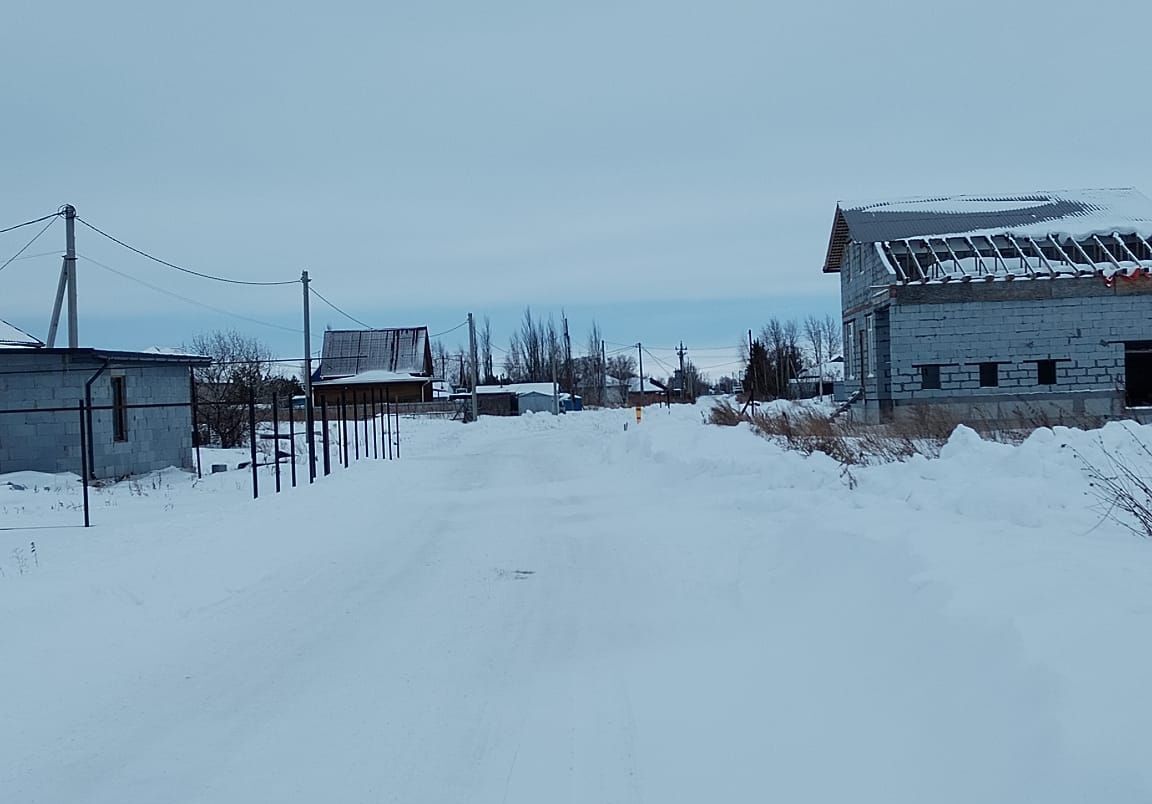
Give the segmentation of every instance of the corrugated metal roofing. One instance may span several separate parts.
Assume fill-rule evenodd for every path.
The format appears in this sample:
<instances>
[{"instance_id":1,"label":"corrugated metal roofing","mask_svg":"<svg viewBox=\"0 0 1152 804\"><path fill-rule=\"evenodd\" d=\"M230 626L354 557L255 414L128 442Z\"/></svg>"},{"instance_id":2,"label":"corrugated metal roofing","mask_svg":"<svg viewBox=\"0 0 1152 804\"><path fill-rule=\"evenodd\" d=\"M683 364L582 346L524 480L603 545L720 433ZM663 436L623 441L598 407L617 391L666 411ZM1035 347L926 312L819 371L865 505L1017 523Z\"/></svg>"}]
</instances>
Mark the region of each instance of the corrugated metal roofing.
<instances>
[{"instance_id":1,"label":"corrugated metal roofing","mask_svg":"<svg viewBox=\"0 0 1152 804\"><path fill-rule=\"evenodd\" d=\"M877 243L933 236L1011 235L1025 237L1045 237L1050 234L1082 239L1094 234L1135 233L1146 238L1152 235L1152 201L1134 188L1045 191L1004 195L961 195L885 201L841 202L837 207L824 268L825 272L838 270L844 247L848 242Z\"/></svg>"},{"instance_id":2,"label":"corrugated metal roofing","mask_svg":"<svg viewBox=\"0 0 1152 804\"><path fill-rule=\"evenodd\" d=\"M38 347L43 346L43 343L37 339L5 321L0 320L0 345L9 346L17 346Z\"/></svg>"},{"instance_id":3,"label":"corrugated metal roofing","mask_svg":"<svg viewBox=\"0 0 1152 804\"><path fill-rule=\"evenodd\" d=\"M425 375L429 372L430 353L427 327L414 327L376 330L331 330L325 332L319 375L323 379L349 377L370 371Z\"/></svg>"}]
</instances>

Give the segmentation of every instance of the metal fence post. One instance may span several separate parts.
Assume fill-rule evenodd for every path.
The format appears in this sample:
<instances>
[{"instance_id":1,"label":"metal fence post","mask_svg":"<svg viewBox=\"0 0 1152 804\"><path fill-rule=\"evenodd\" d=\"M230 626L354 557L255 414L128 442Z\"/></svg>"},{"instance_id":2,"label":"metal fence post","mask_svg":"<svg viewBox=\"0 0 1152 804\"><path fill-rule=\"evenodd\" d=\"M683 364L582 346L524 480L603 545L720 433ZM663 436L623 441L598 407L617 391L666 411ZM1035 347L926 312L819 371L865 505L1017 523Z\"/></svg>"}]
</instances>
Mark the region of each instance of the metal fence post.
<instances>
[{"instance_id":1,"label":"metal fence post","mask_svg":"<svg viewBox=\"0 0 1152 804\"><path fill-rule=\"evenodd\" d=\"M324 451L323 460L323 473L325 476L330 475L331 471L330 439L328 409L328 400L326 395L321 397L322 437L322 442Z\"/></svg>"},{"instance_id":2,"label":"metal fence post","mask_svg":"<svg viewBox=\"0 0 1152 804\"><path fill-rule=\"evenodd\" d=\"M81 471L83 491L84 528L90 527L89 479L89 472L87 464L87 414L85 408L85 401L80 399L78 405L80 428L80 445Z\"/></svg>"},{"instance_id":3,"label":"metal fence post","mask_svg":"<svg viewBox=\"0 0 1152 804\"><path fill-rule=\"evenodd\" d=\"M254 500L258 498L258 475L257 458L256 435L255 398L254 392L250 393L249 408L250 444L251 467L252 471L253 495Z\"/></svg>"},{"instance_id":4,"label":"metal fence post","mask_svg":"<svg viewBox=\"0 0 1152 804\"><path fill-rule=\"evenodd\" d=\"M372 436L373 458L378 460L379 456L379 443L377 431L377 414L379 389L374 388L370 391L372 415Z\"/></svg>"},{"instance_id":5,"label":"metal fence post","mask_svg":"<svg viewBox=\"0 0 1152 804\"><path fill-rule=\"evenodd\" d=\"M355 460L360 460L360 448L359 427L356 419L357 413L357 394L353 390L352 397L352 432L355 445Z\"/></svg>"},{"instance_id":6,"label":"metal fence post","mask_svg":"<svg viewBox=\"0 0 1152 804\"><path fill-rule=\"evenodd\" d=\"M386 400L385 405L386 431L388 442L388 459L393 460L392 428L391 425L391 407L390 390L385 389L385 396Z\"/></svg>"},{"instance_id":7,"label":"metal fence post","mask_svg":"<svg viewBox=\"0 0 1152 804\"><path fill-rule=\"evenodd\" d=\"M400 426L400 407L398 402L396 409L396 425L395 429L396 447L396 458L399 459L401 454L400 449L401 449Z\"/></svg>"},{"instance_id":8,"label":"metal fence post","mask_svg":"<svg viewBox=\"0 0 1152 804\"><path fill-rule=\"evenodd\" d=\"M289 416L288 420L291 464L290 467L290 481L293 488L297 486L296 467L295 434L294 425L294 406L292 398L290 394Z\"/></svg>"},{"instance_id":9,"label":"metal fence post","mask_svg":"<svg viewBox=\"0 0 1152 804\"><path fill-rule=\"evenodd\" d=\"M279 452L279 430L278 407L278 395L273 392L272 399L273 444L274 475L275 477L275 493L281 493L281 478Z\"/></svg>"},{"instance_id":10,"label":"metal fence post","mask_svg":"<svg viewBox=\"0 0 1152 804\"><path fill-rule=\"evenodd\" d=\"M369 456L369 429L368 412L369 408L368 401L368 392L362 392L361 397L361 408L363 416L364 442L364 457L366 460Z\"/></svg>"},{"instance_id":11,"label":"metal fence post","mask_svg":"<svg viewBox=\"0 0 1152 804\"><path fill-rule=\"evenodd\" d=\"M196 470L198 479L202 479L202 469L200 435L198 424L198 415L197 394L194 370L189 369L190 387L190 403L192 423L192 436L195 452Z\"/></svg>"},{"instance_id":12,"label":"metal fence post","mask_svg":"<svg viewBox=\"0 0 1152 804\"><path fill-rule=\"evenodd\" d=\"M347 399L346 392L342 390L340 402L341 430L342 440L343 464L344 468L348 468L349 464L349 450L348 439L347 416Z\"/></svg>"}]
</instances>

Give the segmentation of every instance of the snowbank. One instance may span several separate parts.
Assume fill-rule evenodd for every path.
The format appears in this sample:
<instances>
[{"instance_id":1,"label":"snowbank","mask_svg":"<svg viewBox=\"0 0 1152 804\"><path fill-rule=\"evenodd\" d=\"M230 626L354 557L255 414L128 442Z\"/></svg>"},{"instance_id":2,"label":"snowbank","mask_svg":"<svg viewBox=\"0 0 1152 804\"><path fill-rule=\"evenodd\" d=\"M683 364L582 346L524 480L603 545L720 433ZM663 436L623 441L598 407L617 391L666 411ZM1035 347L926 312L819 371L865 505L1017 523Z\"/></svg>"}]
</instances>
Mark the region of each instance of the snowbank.
<instances>
[{"instance_id":1,"label":"snowbank","mask_svg":"<svg viewBox=\"0 0 1152 804\"><path fill-rule=\"evenodd\" d=\"M835 461L787 452L741 428L704 427L700 408L649 409L638 427L629 410L458 423L405 421L404 461L361 463L311 486L252 502L244 471L193 480L172 472L100 491L97 529L0 530L1 689L8 690L0 739L0 788L11 801L632 801L1135 802L1152 798L1146 731L1152 712L1143 677L1150 657L1152 548L1093 511L1076 451L1090 458L1097 438L1119 450L1152 430L1111 425L1096 435L1057 429L1007 448L958 430L939 458L853 470L854 489ZM5 523L58 525L76 514L33 492L0 489ZM40 564L19 573L10 555L34 539ZM67 483L51 497L72 501Z\"/></svg>"}]
</instances>

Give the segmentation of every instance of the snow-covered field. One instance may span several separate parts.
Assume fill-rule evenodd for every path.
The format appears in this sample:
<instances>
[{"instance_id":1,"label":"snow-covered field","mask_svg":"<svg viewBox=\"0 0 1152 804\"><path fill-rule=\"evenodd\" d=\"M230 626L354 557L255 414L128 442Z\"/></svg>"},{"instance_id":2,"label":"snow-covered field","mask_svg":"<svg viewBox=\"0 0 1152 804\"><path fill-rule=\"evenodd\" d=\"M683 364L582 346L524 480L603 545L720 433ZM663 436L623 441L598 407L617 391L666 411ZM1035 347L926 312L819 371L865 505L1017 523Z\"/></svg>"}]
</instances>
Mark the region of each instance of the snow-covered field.
<instances>
[{"instance_id":1,"label":"snow-covered field","mask_svg":"<svg viewBox=\"0 0 1152 804\"><path fill-rule=\"evenodd\" d=\"M0 479L0 528L0 559L0 802L880 802L1146 802L1152 800L1152 702L1147 679L1152 653L1152 546L1099 516L1071 444L1090 455L1096 438L1120 446L1133 436L1118 424L1097 433L1039 431L1019 448L990 444L960 430L938 458L843 472L829 459L785 452L744 429L703 426L700 409L649 410L638 427L628 411L483 420L476 424L406 422L403 461L363 461L316 484L253 502L243 470L193 480L173 471L94 492L93 530L51 527L79 521L77 484L45 476Z\"/></svg>"}]
</instances>

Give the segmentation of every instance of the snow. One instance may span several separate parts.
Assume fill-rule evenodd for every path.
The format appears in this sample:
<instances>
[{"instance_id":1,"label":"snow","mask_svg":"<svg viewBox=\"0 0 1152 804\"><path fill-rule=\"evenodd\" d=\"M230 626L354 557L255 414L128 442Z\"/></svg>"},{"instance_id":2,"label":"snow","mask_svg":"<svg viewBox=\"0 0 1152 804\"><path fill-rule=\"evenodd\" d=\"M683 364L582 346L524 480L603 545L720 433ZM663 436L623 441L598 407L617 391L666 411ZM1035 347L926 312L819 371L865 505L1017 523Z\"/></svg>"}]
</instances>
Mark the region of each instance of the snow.
<instances>
[{"instance_id":1,"label":"snow","mask_svg":"<svg viewBox=\"0 0 1152 804\"><path fill-rule=\"evenodd\" d=\"M43 346L42 342L25 332L3 320L0 320L0 347L8 348L15 347L36 347Z\"/></svg>"},{"instance_id":2,"label":"snow","mask_svg":"<svg viewBox=\"0 0 1152 804\"><path fill-rule=\"evenodd\" d=\"M630 410L483 420L474 424L404 419L404 460L364 461L300 488L252 501L246 470L193 479L175 469L94 491L94 529L78 529L76 479L37 476L21 491L0 483L0 615L3 629L0 789L4 801L119 802L191 801L599 802L604 801L971 802L1147 802L1152 796L1148 748L1152 547L1094 511L1077 454L1099 459L1101 446L1136 457L1135 439L1152 444L1152 429L1113 424L1098 432L1040 431L1017 447L992 444L959 429L939 457L845 472L829 458L788 453L746 429L705 426L706 405L647 410L637 425Z\"/></svg>"},{"instance_id":3,"label":"snow","mask_svg":"<svg viewBox=\"0 0 1152 804\"><path fill-rule=\"evenodd\" d=\"M478 385L476 389L478 394L492 394L513 393L519 396L538 394L552 397L557 391L552 383L510 383L503 385ZM564 392L559 392L560 399L569 399L569 394Z\"/></svg>"},{"instance_id":4,"label":"snow","mask_svg":"<svg viewBox=\"0 0 1152 804\"><path fill-rule=\"evenodd\" d=\"M187 350L182 347L162 346L152 346L143 350L143 354L153 354L170 356L187 357L204 358L205 356Z\"/></svg>"},{"instance_id":5,"label":"snow","mask_svg":"<svg viewBox=\"0 0 1152 804\"><path fill-rule=\"evenodd\" d=\"M431 381L429 377L418 376L406 373L383 370L368 370L346 377L332 377L322 380L315 380L312 384L316 387L321 387L327 385L384 384L393 383L409 383L419 381Z\"/></svg>"},{"instance_id":6,"label":"snow","mask_svg":"<svg viewBox=\"0 0 1152 804\"><path fill-rule=\"evenodd\" d=\"M1046 219L1010 227L964 231L935 231L928 236L979 237L1009 234L1018 238L1033 238L1042 240L1050 235L1063 239L1086 240L1093 235L1108 236L1114 232L1122 234L1134 233L1146 239L1152 237L1152 201L1134 188L1108 188L1102 189L1047 190L1016 194L978 195L963 195L883 201L846 201L840 203L840 209L878 213L921 213L925 215L938 215L1005 212L1037 208L1055 202L1071 202L1082 206L1084 211L1053 219Z\"/></svg>"}]
</instances>

